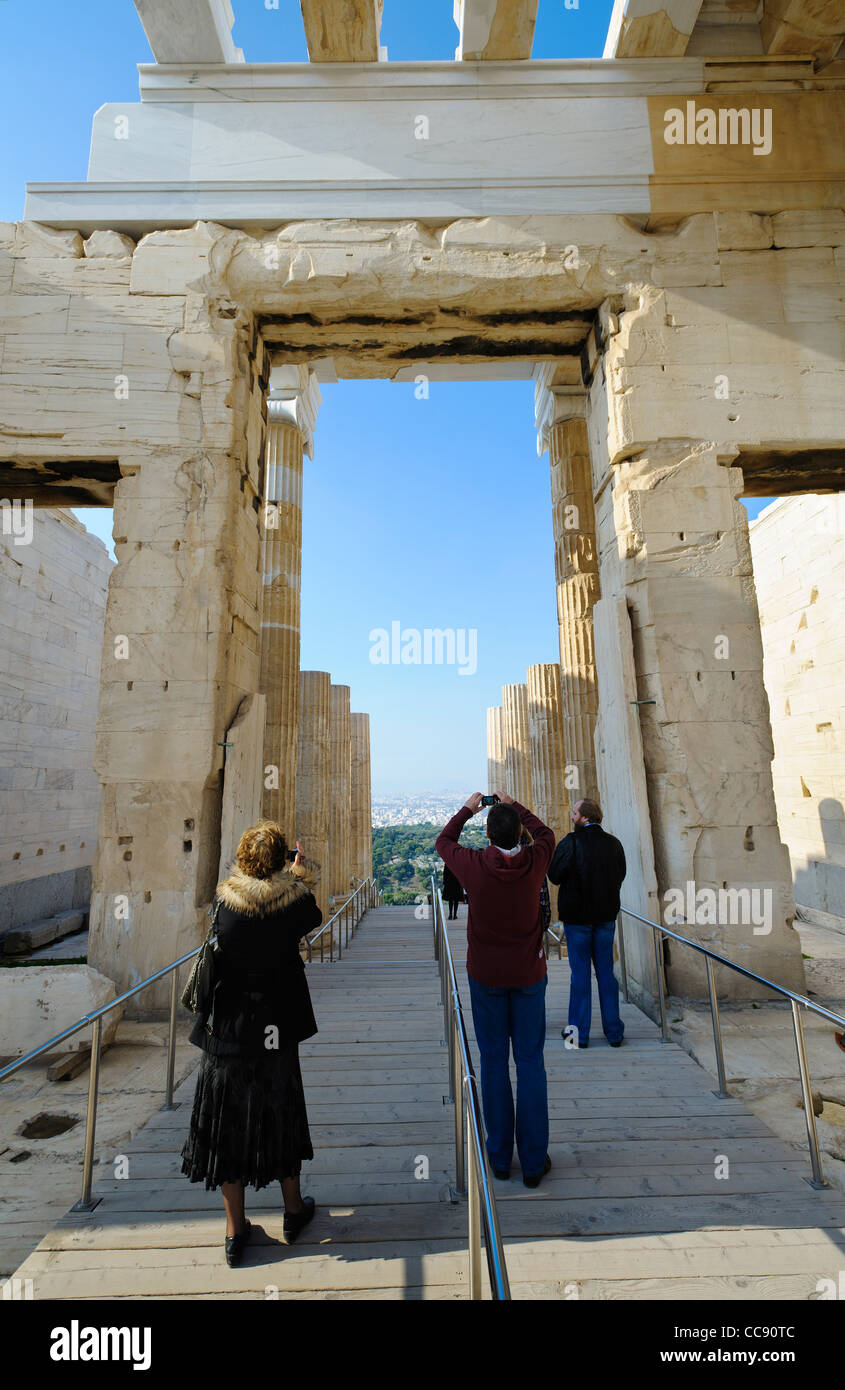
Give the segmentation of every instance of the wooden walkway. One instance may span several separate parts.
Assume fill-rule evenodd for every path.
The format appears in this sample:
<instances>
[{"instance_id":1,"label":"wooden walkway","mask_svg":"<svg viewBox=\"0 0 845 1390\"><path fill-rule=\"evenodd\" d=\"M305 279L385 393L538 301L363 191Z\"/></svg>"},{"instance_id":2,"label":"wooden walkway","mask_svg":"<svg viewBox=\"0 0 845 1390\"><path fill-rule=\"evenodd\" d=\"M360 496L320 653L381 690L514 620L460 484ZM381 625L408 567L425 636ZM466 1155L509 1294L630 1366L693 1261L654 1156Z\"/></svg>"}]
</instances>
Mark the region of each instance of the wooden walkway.
<instances>
[{"instance_id":1,"label":"wooden walkway","mask_svg":"<svg viewBox=\"0 0 845 1390\"><path fill-rule=\"evenodd\" d=\"M316 1197L318 1216L293 1248L282 1245L282 1207L278 1186L246 1195L256 1235L240 1268L230 1271L224 1259L221 1197L181 1177L178 1155L188 1123L193 1077L178 1090L176 1111L156 1113L127 1148L130 1176L121 1180L104 1173L94 1189L101 1200L93 1213L65 1216L15 1274L34 1281L34 1298L446 1299L467 1297L466 1205L453 1201L453 1111L447 1104L447 1060L430 922L416 920L413 908L382 908L369 912L342 962L308 968L320 1033L300 1050L316 1159L306 1167L303 1189ZM836 1278L845 1258L845 1197L834 1191L814 1192L803 1179L808 1169L740 1101L715 1099L712 1078L675 1045L661 1045L655 1026L633 1006L624 1006L626 1047L610 1050L595 1021L589 1050L563 1049L569 967L550 961L546 1062L549 1080L552 1171L535 1192L524 1188L517 1166L508 1183L493 1181L514 1298L809 1299L822 1278ZM464 910L452 937L469 1028L471 1021L464 963ZM715 1177L719 1155L729 1161L728 1177Z\"/></svg>"}]
</instances>

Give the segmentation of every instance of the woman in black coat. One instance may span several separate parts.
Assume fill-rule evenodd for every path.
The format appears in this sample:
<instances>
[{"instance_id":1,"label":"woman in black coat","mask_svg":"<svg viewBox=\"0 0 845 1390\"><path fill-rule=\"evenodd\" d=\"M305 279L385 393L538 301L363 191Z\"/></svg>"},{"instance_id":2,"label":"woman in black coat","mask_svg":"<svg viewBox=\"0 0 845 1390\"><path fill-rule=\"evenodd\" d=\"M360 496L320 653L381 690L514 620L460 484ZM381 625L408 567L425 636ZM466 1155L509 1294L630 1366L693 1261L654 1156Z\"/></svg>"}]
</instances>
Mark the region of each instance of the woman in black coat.
<instances>
[{"instance_id":1,"label":"woman in black coat","mask_svg":"<svg viewBox=\"0 0 845 1390\"><path fill-rule=\"evenodd\" d=\"M315 1213L314 1199L300 1193L301 1162L313 1158L297 1044L317 1032L299 946L302 936L318 927L323 919L311 890L319 881L320 867L305 858L298 843L294 863L288 860L286 840L279 825L264 820L243 833L236 853L236 868L218 885L214 990L210 1013L196 1021L189 1040L203 1051L194 1098L189 1134L182 1151L182 1171L194 1182L204 1179L207 1190L221 1186L226 1215L226 1260L237 1266L252 1229L244 1214L244 1185L261 1188L280 1180L285 1203L284 1236L290 1244Z\"/></svg>"},{"instance_id":2,"label":"woman in black coat","mask_svg":"<svg viewBox=\"0 0 845 1390\"><path fill-rule=\"evenodd\" d=\"M459 881L449 867L444 865L442 890L443 896L449 907L448 920L456 919L458 915L458 906L464 895L464 890Z\"/></svg>"}]
</instances>

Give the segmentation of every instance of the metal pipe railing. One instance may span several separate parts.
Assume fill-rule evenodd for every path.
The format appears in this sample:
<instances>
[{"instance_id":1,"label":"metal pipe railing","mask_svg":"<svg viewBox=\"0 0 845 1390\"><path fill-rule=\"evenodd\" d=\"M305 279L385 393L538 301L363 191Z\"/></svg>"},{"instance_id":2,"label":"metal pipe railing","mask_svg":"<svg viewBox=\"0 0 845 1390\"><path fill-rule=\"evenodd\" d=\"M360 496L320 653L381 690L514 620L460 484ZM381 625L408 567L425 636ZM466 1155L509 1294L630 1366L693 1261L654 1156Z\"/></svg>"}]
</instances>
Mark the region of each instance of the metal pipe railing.
<instances>
[{"instance_id":1,"label":"metal pipe railing","mask_svg":"<svg viewBox=\"0 0 845 1390\"><path fill-rule=\"evenodd\" d=\"M334 924L338 921L338 960L342 959L344 944L348 947L351 915L352 937L359 920L369 908L379 905L381 894L374 880L367 878L356 888L313 935L305 938L308 962L312 962L314 943L320 941L320 961L324 962L324 934L330 931L329 940L330 962L334 962ZM357 901L362 894L361 901Z\"/></svg>"},{"instance_id":2,"label":"metal pipe railing","mask_svg":"<svg viewBox=\"0 0 845 1390\"><path fill-rule=\"evenodd\" d=\"M101 1021L104 1016L159 980L171 976L167 1055L164 1110L174 1109L175 1043L179 996L177 971L199 954L200 946L187 953L108 1003L86 1015L74 1024L20 1058L0 1068L0 1083L21 1068L87 1027L92 1027L92 1035L81 1198L73 1207L73 1211L91 1211L98 1203L91 1198L101 1055ZM363 893L368 906L377 906L382 898L377 884L368 877L346 902ZM362 912L354 920L352 930L362 916ZM309 959L311 959L311 943L309 939ZM326 926L333 924L336 914Z\"/></svg>"},{"instance_id":3,"label":"metal pipe railing","mask_svg":"<svg viewBox=\"0 0 845 1390\"><path fill-rule=\"evenodd\" d=\"M481 1109L448 935L441 892L432 876L431 895L435 937L435 957L439 966L445 1035L449 1050L449 1082L455 1109L456 1190L468 1198L468 1247L470 1270L470 1299L481 1299L481 1243L482 1231L492 1298L496 1301L509 1301L511 1296L503 1247L483 1136Z\"/></svg>"},{"instance_id":4,"label":"metal pipe railing","mask_svg":"<svg viewBox=\"0 0 845 1390\"><path fill-rule=\"evenodd\" d=\"M845 1018L802 995L796 993L740 965L724 956L629 909L621 907L619 920L620 942L623 938L621 914L625 914L651 928L654 942L661 1033L663 1041L669 1041L667 1024L660 938L667 937L703 955L705 959L719 1088L714 1094L720 1098L728 1098L719 1007L712 966L714 961L790 1000L791 1004L794 1036L812 1172L812 1178L806 1180L812 1188L820 1189L829 1186L823 1171L813 1104L812 1087L800 1008L804 1007L834 1023L845 1032Z\"/></svg>"}]
</instances>

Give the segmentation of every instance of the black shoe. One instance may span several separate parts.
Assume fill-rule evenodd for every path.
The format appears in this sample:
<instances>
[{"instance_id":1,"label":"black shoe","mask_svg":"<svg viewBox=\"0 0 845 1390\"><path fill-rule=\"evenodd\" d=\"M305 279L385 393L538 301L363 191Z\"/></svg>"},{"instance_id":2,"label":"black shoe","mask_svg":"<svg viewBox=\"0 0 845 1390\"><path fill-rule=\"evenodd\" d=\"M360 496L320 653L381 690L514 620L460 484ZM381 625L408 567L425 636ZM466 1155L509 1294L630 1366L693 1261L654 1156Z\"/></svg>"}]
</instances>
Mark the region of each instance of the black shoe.
<instances>
[{"instance_id":1,"label":"black shoe","mask_svg":"<svg viewBox=\"0 0 845 1390\"><path fill-rule=\"evenodd\" d=\"M510 1170L502 1170L493 1168L494 1177L502 1181L510 1180Z\"/></svg>"},{"instance_id":2,"label":"black shoe","mask_svg":"<svg viewBox=\"0 0 845 1390\"><path fill-rule=\"evenodd\" d=\"M589 1047L589 1041L581 1043L580 1041L578 1045L580 1049L585 1049Z\"/></svg>"},{"instance_id":3,"label":"black shoe","mask_svg":"<svg viewBox=\"0 0 845 1390\"><path fill-rule=\"evenodd\" d=\"M292 1244L307 1224L313 1219L316 1209L315 1199L311 1196L302 1198L304 1208L300 1213L284 1213L283 1228L284 1239L286 1244Z\"/></svg>"},{"instance_id":4,"label":"black shoe","mask_svg":"<svg viewBox=\"0 0 845 1390\"><path fill-rule=\"evenodd\" d=\"M537 1188L541 1180L550 1170L552 1165L550 1157L547 1153L544 1166L541 1172L534 1176L530 1177L523 1175L523 1181L524 1185L529 1188Z\"/></svg>"},{"instance_id":5,"label":"black shoe","mask_svg":"<svg viewBox=\"0 0 845 1390\"><path fill-rule=\"evenodd\" d=\"M242 1253L249 1241L251 1234L251 1224L247 1219L244 1231L231 1237L225 1237L225 1254L227 1265L231 1267L236 1267L241 1263Z\"/></svg>"},{"instance_id":6,"label":"black shoe","mask_svg":"<svg viewBox=\"0 0 845 1390\"><path fill-rule=\"evenodd\" d=\"M609 1045L614 1048L622 1047L624 1039L619 1040L614 1042L609 1042Z\"/></svg>"}]
</instances>

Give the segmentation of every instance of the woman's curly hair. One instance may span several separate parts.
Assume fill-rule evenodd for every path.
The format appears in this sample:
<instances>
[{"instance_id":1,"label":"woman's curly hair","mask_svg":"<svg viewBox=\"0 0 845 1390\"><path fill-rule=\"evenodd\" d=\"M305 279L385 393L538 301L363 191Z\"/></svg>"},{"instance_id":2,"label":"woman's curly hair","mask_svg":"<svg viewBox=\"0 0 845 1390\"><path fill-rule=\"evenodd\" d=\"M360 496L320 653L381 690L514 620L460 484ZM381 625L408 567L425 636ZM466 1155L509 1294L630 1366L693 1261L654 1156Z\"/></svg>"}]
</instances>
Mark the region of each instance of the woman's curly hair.
<instances>
[{"instance_id":1,"label":"woman's curly hair","mask_svg":"<svg viewBox=\"0 0 845 1390\"><path fill-rule=\"evenodd\" d=\"M243 833L238 844L236 855L237 864L243 873L250 877L258 879L267 879L286 865L287 859L287 842L281 827L273 821L262 819Z\"/></svg>"}]
</instances>

